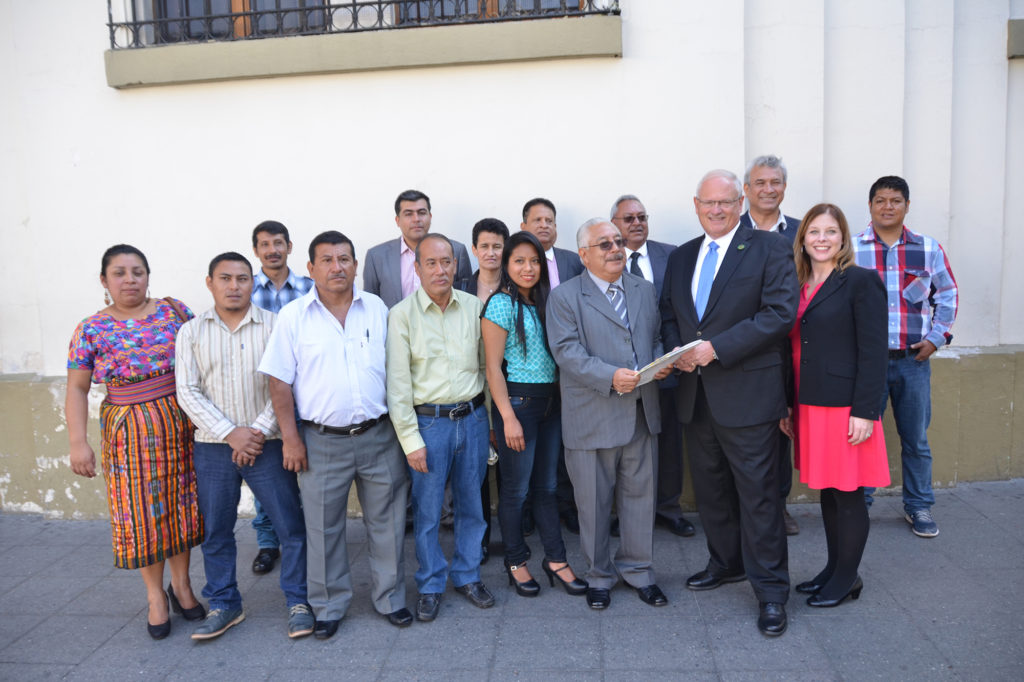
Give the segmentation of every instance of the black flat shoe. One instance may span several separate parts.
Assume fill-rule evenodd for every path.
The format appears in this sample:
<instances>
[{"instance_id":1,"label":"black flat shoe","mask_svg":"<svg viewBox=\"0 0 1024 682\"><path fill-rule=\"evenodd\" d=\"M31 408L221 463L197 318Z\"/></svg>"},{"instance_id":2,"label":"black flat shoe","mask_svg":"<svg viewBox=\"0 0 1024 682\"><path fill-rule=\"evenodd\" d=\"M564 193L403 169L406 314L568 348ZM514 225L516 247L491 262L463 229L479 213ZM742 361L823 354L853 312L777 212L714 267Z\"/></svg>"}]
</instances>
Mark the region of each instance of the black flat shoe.
<instances>
[{"instance_id":1,"label":"black flat shoe","mask_svg":"<svg viewBox=\"0 0 1024 682\"><path fill-rule=\"evenodd\" d=\"M651 606L663 606L668 604L667 598L656 584L651 584L647 586L635 588L641 600Z\"/></svg>"},{"instance_id":2,"label":"black flat shoe","mask_svg":"<svg viewBox=\"0 0 1024 682\"><path fill-rule=\"evenodd\" d=\"M586 600L589 607L595 610L602 610L607 608L610 603L610 593L608 589L598 588L588 588L586 595Z\"/></svg>"},{"instance_id":3,"label":"black flat shoe","mask_svg":"<svg viewBox=\"0 0 1024 682\"><path fill-rule=\"evenodd\" d=\"M183 608L176 596L170 583L167 589L167 593L171 610L175 613L182 615L187 621L194 621L203 620L206 616L206 610L198 601L196 606L187 609Z\"/></svg>"},{"instance_id":4,"label":"black flat shoe","mask_svg":"<svg viewBox=\"0 0 1024 682\"><path fill-rule=\"evenodd\" d=\"M416 608L416 618L422 622L431 622L436 618L439 612L439 607L442 595L439 593L424 593L419 596Z\"/></svg>"},{"instance_id":5,"label":"black flat shoe","mask_svg":"<svg viewBox=\"0 0 1024 682\"><path fill-rule=\"evenodd\" d=\"M587 582L577 577L570 581L566 581L559 575L560 571L570 568L568 564L557 570L551 568L551 562L546 559L542 561L542 567L549 580L550 587L554 587L554 582L556 578L568 594L575 596L586 594L589 586Z\"/></svg>"},{"instance_id":6,"label":"black flat shoe","mask_svg":"<svg viewBox=\"0 0 1024 682\"><path fill-rule=\"evenodd\" d=\"M514 587L517 594L524 597L535 597L539 595L540 589L540 585L532 577L525 581L521 582L515 578L513 571L526 566L525 562L517 565L504 564L507 573L510 585Z\"/></svg>"},{"instance_id":7,"label":"black flat shoe","mask_svg":"<svg viewBox=\"0 0 1024 682\"><path fill-rule=\"evenodd\" d=\"M831 599L823 598L819 592L811 595L807 600L807 604L812 607L832 608L838 606L849 596L853 600L858 600L863 588L863 582L860 576L858 576L850 590L842 596L836 599Z\"/></svg>"},{"instance_id":8,"label":"black flat shoe","mask_svg":"<svg viewBox=\"0 0 1024 682\"><path fill-rule=\"evenodd\" d=\"M771 637L782 635L787 630L787 619L784 604L775 602L761 602L759 616L757 623L759 629L762 634Z\"/></svg>"},{"instance_id":9,"label":"black flat shoe","mask_svg":"<svg viewBox=\"0 0 1024 682\"><path fill-rule=\"evenodd\" d=\"M315 621L314 632L314 637L318 639L328 639L334 635L337 631L340 623L340 619L335 620Z\"/></svg>"}]
</instances>

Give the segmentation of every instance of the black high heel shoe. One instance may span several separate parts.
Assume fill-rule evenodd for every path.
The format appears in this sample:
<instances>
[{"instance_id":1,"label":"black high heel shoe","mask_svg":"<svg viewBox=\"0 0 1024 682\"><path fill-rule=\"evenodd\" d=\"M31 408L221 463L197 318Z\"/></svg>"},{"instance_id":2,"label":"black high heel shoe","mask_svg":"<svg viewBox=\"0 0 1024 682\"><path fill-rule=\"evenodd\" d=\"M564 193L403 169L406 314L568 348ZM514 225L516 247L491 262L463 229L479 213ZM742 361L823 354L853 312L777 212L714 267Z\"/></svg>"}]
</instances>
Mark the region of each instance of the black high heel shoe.
<instances>
[{"instance_id":1,"label":"black high heel shoe","mask_svg":"<svg viewBox=\"0 0 1024 682\"><path fill-rule=\"evenodd\" d=\"M157 625L153 625L147 622L147 631L150 637L155 640L160 640L166 638L170 633L171 627L169 615L168 619L163 623Z\"/></svg>"},{"instance_id":2,"label":"black high heel shoe","mask_svg":"<svg viewBox=\"0 0 1024 682\"><path fill-rule=\"evenodd\" d=\"M528 580L523 582L517 581L512 572L526 566L526 562L516 565L505 563L505 568L508 575L509 584L514 587L517 594L524 597L536 597L540 591L540 585L532 577Z\"/></svg>"},{"instance_id":3,"label":"black high heel shoe","mask_svg":"<svg viewBox=\"0 0 1024 682\"><path fill-rule=\"evenodd\" d=\"M556 578L568 594L576 596L586 594L589 586L587 582L577 577L570 581L564 581L558 572L570 567L567 563L562 568L555 570L551 568L549 560L545 559L542 563L542 568L547 575L549 580L550 586L554 587L554 582Z\"/></svg>"},{"instance_id":4,"label":"black high heel shoe","mask_svg":"<svg viewBox=\"0 0 1024 682\"><path fill-rule=\"evenodd\" d=\"M844 595L837 599L828 599L821 597L820 593L816 593L810 596L807 600L808 606L829 608L839 606L848 596L855 600L859 599L863 586L863 582L860 576L858 576L850 590Z\"/></svg>"},{"instance_id":5,"label":"black high heel shoe","mask_svg":"<svg viewBox=\"0 0 1024 682\"><path fill-rule=\"evenodd\" d=\"M171 610L176 613L182 615L186 620L193 621L203 620L206 616L206 609L198 602L196 606L187 609L183 608L174 593L172 585L168 584L167 593Z\"/></svg>"}]
</instances>

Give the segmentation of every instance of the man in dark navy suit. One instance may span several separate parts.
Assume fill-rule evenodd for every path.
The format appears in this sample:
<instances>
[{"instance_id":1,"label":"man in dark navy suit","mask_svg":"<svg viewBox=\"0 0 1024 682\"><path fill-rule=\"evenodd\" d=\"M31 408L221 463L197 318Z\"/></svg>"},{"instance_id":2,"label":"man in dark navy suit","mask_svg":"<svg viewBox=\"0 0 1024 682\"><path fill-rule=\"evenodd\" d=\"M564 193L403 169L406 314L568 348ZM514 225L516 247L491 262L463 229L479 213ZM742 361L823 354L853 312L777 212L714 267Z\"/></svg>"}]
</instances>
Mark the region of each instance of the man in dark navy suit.
<instances>
[{"instance_id":1,"label":"man in dark navy suit","mask_svg":"<svg viewBox=\"0 0 1024 682\"><path fill-rule=\"evenodd\" d=\"M748 166L744 178L744 192L749 208L740 218L740 226L781 234L792 244L799 227L800 220L783 214L780 207L785 195L788 177L788 172L781 158L774 155L762 155L752 160ZM784 504L791 491L793 477L790 439L780 430L778 436L780 493ZM799 534L799 525L783 506L783 512L787 536Z\"/></svg>"},{"instance_id":2,"label":"man in dark navy suit","mask_svg":"<svg viewBox=\"0 0 1024 682\"><path fill-rule=\"evenodd\" d=\"M681 425L676 415L674 392L676 381L672 376L660 382L659 397L662 416L662 428L657 440L657 492L655 523L682 537L694 536L695 532L693 524L684 518L680 506L680 498L685 474ZM649 228L647 211L637 196L627 194L619 197L613 204L610 213L611 221L620 231L625 242L626 270L653 283L660 299L668 259L676 245L648 239Z\"/></svg>"},{"instance_id":3,"label":"man in dark navy suit","mask_svg":"<svg viewBox=\"0 0 1024 682\"><path fill-rule=\"evenodd\" d=\"M739 226L743 195L739 179L730 171L716 170L708 172L698 185L693 204L705 234L682 245L670 255L661 297L663 347L672 348L694 341L701 342L677 359L676 368L682 370L676 392L677 414L683 423L700 517L707 537L709 560L705 569L687 579L688 589L705 590L748 578L759 602L758 628L767 636L781 635L787 628L785 605L789 595L788 553L778 481L777 420L787 413L781 343L793 326L800 292L790 246L778 236Z\"/></svg>"}]
</instances>

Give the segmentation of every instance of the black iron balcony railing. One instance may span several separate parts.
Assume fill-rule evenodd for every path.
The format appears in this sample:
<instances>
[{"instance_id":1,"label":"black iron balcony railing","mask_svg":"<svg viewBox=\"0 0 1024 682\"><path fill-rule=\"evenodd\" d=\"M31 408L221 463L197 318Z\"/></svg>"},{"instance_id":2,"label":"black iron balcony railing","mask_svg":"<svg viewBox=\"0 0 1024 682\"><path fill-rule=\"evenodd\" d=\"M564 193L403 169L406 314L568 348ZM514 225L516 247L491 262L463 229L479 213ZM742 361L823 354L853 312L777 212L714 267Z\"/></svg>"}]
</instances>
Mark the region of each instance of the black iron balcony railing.
<instances>
[{"instance_id":1,"label":"black iron balcony railing","mask_svg":"<svg viewBox=\"0 0 1024 682\"><path fill-rule=\"evenodd\" d=\"M111 49L138 48L172 43L244 40L283 36L357 32L440 25L525 20L541 18L619 13L619 0L355 0L330 2L326 0L107 0Z\"/></svg>"}]
</instances>

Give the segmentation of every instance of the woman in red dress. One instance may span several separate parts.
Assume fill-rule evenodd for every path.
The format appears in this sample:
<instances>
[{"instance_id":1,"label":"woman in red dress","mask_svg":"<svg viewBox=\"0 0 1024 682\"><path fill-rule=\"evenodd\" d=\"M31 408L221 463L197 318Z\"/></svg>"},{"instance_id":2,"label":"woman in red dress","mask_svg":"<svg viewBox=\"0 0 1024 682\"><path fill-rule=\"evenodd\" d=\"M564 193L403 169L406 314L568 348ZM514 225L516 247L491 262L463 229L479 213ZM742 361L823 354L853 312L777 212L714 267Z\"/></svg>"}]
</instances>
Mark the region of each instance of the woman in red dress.
<instances>
[{"instance_id":1,"label":"woman in red dress","mask_svg":"<svg viewBox=\"0 0 1024 682\"><path fill-rule=\"evenodd\" d=\"M886 294L878 274L856 266L848 224L841 210L831 203L815 205L803 219L794 242L796 267L802 290L796 323L790 334L792 354L792 414L779 425L794 441L795 463L803 483L820 491L820 504L826 536L828 559L825 567L815 578L797 585L796 591L811 594L806 603L818 607L838 606L847 596L857 599L864 585L857 571L868 536L869 520L863 486L886 487L890 478L880 418L887 366Z\"/></svg>"}]
</instances>

